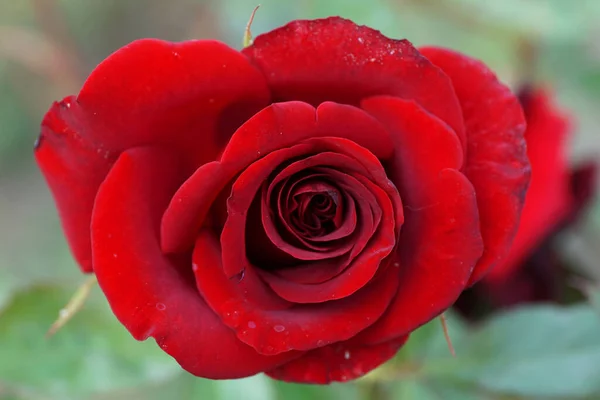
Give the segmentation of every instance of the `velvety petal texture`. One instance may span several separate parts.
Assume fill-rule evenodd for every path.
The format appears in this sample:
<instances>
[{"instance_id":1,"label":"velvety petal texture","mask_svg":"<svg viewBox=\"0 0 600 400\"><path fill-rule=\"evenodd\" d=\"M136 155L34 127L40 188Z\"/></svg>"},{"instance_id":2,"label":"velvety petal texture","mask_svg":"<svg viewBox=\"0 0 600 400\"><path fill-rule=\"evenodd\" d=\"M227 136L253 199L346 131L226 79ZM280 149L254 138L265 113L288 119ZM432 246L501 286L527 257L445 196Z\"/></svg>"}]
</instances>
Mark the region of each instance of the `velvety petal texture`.
<instances>
[{"instance_id":1,"label":"velvety petal texture","mask_svg":"<svg viewBox=\"0 0 600 400\"><path fill-rule=\"evenodd\" d=\"M562 114L552 102L550 96L542 90L534 91L526 89L519 94L527 120L527 130L525 136L527 143L527 150L532 170L530 187L528 191L518 232L508 256L490 272L488 280L500 280L511 275L528 254L544 241L545 237L570 213L575 201L574 196L571 192L570 177L570 170L567 158L567 135L570 123L566 116Z\"/></svg>"},{"instance_id":2,"label":"velvety petal texture","mask_svg":"<svg viewBox=\"0 0 600 400\"><path fill-rule=\"evenodd\" d=\"M499 81L493 72L481 62L451 50L430 47L419 49L422 53L443 70L451 79L462 108L465 123L467 140L467 156L465 166L465 174L472 183L477 193L478 206L481 220L481 232L485 246L483 255L477 264L469 281L469 286L477 281L507 255L516 232L530 178L530 167L526 152L526 146L524 135L526 124L522 109L517 99L509 89Z\"/></svg>"},{"instance_id":3,"label":"velvety petal texture","mask_svg":"<svg viewBox=\"0 0 600 400\"><path fill-rule=\"evenodd\" d=\"M533 302L551 302L562 303L570 300L572 296L572 282L580 278L571 269L569 264L556 245L557 237L577 223L584 214L597 189L597 162L591 159L574 166L568 161L569 137L572 133L572 122L567 110L561 108L549 88L527 85L518 92L527 122L526 139L527 151L531 164L531 183L527 193L520 225L515 239L507 257L500 261L481 282L462 294L456 304L456 309L468 318L476 320L502 309Z\"/></svg>"},{"instance_id":4,"label":"velvety petal texture","mask_svg":"<svg viewBox=\"0 0 600 400\"><path fill-rule=\"evenodd\" d=\"M257 37L252 45L239 52L219 42L206 40L172 43L150 39L133 42L111 55L92 72L79 94L54 104L45 117L35 154L55 198L68 241L83 271L95 273L115 315L138 341L152 337L191 374L214 379L240 378L262 372L284 381L323 384L358 378L394 356L412 332L451 306L463 290L505 255L517 227L529 174L523 139L524 118L517 100L483 64L448 50L426 49L421 53L406 40L390 40L377 31L337 17L311 21L296 21Z\"/></svg>"},{"instance_id":5,"label":"velvety petal texture","mask_svg":"<svg viewBox=\"0 0 600 400\"><path fill-rule=\"evenodd\" d=\"M78 96L69 97L55 104L45 116L35 155L53 193L71 249L85 272L92 272L89 233L90 218L96 191L120 152L133 147L152 144L175 149L191 171L200 165L215 158L236 127L231 121L242 122L269 102L270 96L264 78L241 54L221 43L214 41L193 41L174 43L151 39L142 39L125 46L104 60L90 75Z\"/></svg>"}]
</instances>

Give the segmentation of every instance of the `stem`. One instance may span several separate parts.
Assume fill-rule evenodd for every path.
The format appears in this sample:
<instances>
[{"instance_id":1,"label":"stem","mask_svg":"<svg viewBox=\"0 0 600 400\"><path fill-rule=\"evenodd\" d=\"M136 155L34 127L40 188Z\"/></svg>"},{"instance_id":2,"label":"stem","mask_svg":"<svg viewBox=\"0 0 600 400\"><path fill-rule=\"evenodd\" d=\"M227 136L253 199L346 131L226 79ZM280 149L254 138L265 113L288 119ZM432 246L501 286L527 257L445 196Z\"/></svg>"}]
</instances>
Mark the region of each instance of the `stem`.
<instances>
[{"instance_id":1,"label":"stem","mask_svg":"<svg viewBox=\"0 0 600 400\"><path fill-rule=\"evenodd\" d=\"M49 338L52 336L70 320L84 305L90 294L93 287L97 283L97 279L95 275L92 275L78 288L65 307L60 310L58 319L52 324L45 336Z\"/></svg>"}]
</instances>

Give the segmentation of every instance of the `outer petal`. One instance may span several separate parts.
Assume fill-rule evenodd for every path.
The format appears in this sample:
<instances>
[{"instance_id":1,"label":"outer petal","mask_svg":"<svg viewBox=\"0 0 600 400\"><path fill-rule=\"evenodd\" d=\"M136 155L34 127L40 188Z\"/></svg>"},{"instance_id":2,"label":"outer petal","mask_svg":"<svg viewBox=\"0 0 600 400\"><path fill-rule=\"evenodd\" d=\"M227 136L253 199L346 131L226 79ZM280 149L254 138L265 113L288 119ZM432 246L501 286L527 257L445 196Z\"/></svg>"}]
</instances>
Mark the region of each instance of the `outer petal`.
<instances>
[{"instance_id":1,"label":"outer petal","mask_svg":"<svg viewBox=\"0 0 600 400\"><path fill-rule=\"evenodd\" d=\"M161 153L153 148L140 148L123 153L101 187L95 204L92 227L93 255L95 270L100 285L114 313L136 339L143 340L150 336L154 337L160 347L175 358L183 368L196 375L213 379L245 377L272 368L297 357L299 353L288 353L270 357L260 355L251 348L237 340L233 331L226 327L204 302L195 289L189 260L177 260L168 258L161 253L158 240L160 217L170 197L180 183L178 159Z\"/></svg>"},{"instance_id":2,"label":"outer petal","mask_svg":"<svg viewBox=\"0 0 600 400\"><path fill-rule=\"evenodd\" d=\"M82 134L100 146L113 150L123 150L143 144L155 144L172 145L201 164L213 159L226 143L235 128L221 129L228 118L236 119L239 124L269 103L270 99L264 78L235 50L220 42L201 40L174 43L152 39L145 39L131 43L111 55L94 70L85 83L77 99L77 106L82 109L88 126L94 128ZM231 107L237 105L242 106L235 115L231 115Z\"/></svg>"},{"instance_id":3,"label":"outer petal","mask_svg":"<svg viewBox=\"0 0 600 400\"><path fill-rule=\"evenodd\" d=\"M525 120L518 101L508 88L499 82L494 74L482 63L461 54L440 48L425 48L420 51L451 78L463 110L466 126L468 149L464 172L475 188L481 221L481 230L485 246L484 254L475 268L469 284L476 282L491 268L507 254L517 229L529 180L530 171L524 138Z\"/></svg>"},{"instance_id":4,"label":"outer petal","mask_svg":"<svg viewBox=\"0 0 600 400\"><path fill-rule=\"evenodd\" d=\"M464 126L461 111L452 85L447 76L425 58L406 40L393 40L372 29L338 17L324 19L293 22L255 38L254 43L243 51L264 73L276 101L303 100L315 105L328 100L357 106L363 98L374 95L391 95L415 101L450 125L465 145Z\"/></svg>"},{"instance_id":5,"label":"outer petal","mask_svg":"<svg viewBox=\"0 0 600 400\"><path fill-rule=\"evenodd\" d=\"M84 272L93 272L91 254L90 223L92 212L92 207L98 188L111 167L116 157L112 154L95 148L81 138L60 115L61 111L67 108L72 99L68 98L59 103L54 103L42 122L42 130L35 147L35 155L54 197L65 233L75 258Z\"/></svg>"},{"instance_id":6,"label":"outer petal","mask_svg":"<svg viewBox=\"0 0 600 400\"><path fill-rule=\"evenodd\" d=\"M53 193L70 246L82 268L88 272L92 271L89 232L90 218L96 191L120 152L136 146L152 144L177 148L182 158L190 163L190 172L200 164L214 159L238 124L269 103L269 94L263 76L238 52L218 42L192 41L178 44L149 39L134 42L111 55L93 71L77 97L69 97L52 107L44 119L36 157Z\"/></svg>"},{"instance_id":7,"label":"outer petal","mask_svg":"<svg viewBox=\"0 0 600 400\"><path fill-rule=\"evenodd\" d=\"M549 236L553 233L559 223L567 217L571 210L572 201L570 183L570 172L567 158L566 135L568 127L568 121L551 103L546 93L540 91L536 93L526 93L521 99L527 120L527 129L525 135L527 143L527 151L532 170L531 177L531 183L528 190L517 234L508 254L490 272L488 276L490 280L502 280L513 274L527 256Z\"/></svg>"},{"instance_id":8,"label":"outer petal","mask_svg":"<svg viewBox=\"0 0 600 400\"><path fill-rule=\"evenodd\" d=\"M383 317L359 337L359 342L379 343L405 335L433 318L450 306L464 289L475 264L482 253L482 242L479 230L479 222L474 189L465 176L458 171L462 162L461 147L452 131L440 120L426 112L416 104L399 99L386 97L376 97L363 101L363 107L387 126L395 140L396 157L394 163L388 168L398 188L405 207L405 221L400 238L397 264L400 268L400 288L394 300Z\"/></svg>"},{"instance_id":9,"label":"outer petal","mask_svg":"<svg viewBox=\"0 0 600 400\"><path fill-rule=\"evenodd\" d=\"M319 384L327 384L337 380L342 382L358 378L364 375L393 357L399 349L407 341L408 335L394 340L375 345L358 345L345 342L328 346L308 352L303 356L267 373L270 377L289 382Z\"/></svg>"}]
</instances>

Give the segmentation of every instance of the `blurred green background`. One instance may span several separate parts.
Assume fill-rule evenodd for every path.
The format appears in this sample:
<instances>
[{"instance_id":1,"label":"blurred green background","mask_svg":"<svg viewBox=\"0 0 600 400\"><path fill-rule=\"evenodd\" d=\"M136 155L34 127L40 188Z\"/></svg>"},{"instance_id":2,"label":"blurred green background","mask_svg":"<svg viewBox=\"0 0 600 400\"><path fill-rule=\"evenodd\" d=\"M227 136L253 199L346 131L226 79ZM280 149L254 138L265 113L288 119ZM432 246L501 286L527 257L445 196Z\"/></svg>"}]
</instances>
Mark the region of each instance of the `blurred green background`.
<instances>
[{"instance_id":1,"label":"blurred green background","mask_svg":"<svg viewBox=\"0 0 600 400\"><path fill-rule=\"evenodd\" d=\"M188 376L151 342L136 343L112 316L97 289L83 311L53 338L44 339L45 332L84 277L79 274L66 246L52 200L32 157L32 148L42 116L52 102L76 91L96 64L123 45L138 38L151 37L173 40L214 37L240 49L246 23L255 4L246 0L0 0L0 399L255 399L432 399L600 399L600 311L585 303L570 307L530 306L495 317L478 327L467 329L457 316L450 315L450 330L459 358L450 357L437 320L419 331L394 362L357 383L322 387L281 384L260 375L246 380L212 382ZM390 37L407 38L416 45L434 44L451 47L486 61L504 81L514 86L531 77L552 86L561 105L570 111L577 123L570 149L573 162L600 155L600 0L263 0L252 28L254 36L292 20L340 15L382 31ZM595 204L582 223L562 236L559 244L564 255L590 279L600 283L600 204Z\"/></svg>"}]
</instances>

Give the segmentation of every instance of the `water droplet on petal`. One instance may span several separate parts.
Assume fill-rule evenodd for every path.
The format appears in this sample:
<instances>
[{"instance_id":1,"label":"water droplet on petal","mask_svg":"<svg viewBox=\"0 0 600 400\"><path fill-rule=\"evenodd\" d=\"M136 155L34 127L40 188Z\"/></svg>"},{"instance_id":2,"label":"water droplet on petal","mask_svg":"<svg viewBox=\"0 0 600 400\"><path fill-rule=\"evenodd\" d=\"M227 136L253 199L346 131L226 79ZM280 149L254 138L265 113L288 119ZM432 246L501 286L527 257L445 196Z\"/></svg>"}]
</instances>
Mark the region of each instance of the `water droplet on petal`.
<instances>
[{"instance_id":1,"label":"water droplet on petal","mask_svg":"<svg viewBox=\"0 0 600 400\"><path fill-rule=\"evenodd\" d=\"M276 325L272 328L277 332L283 332L285 329L286 328L282 325Z\"/></svg>"},{"instance_id":2,"label":"water droplet on petal","mask_svg":"<svg viewBox=\"0 0 600 400\"><path fill-rule=\"evenodd\" d=\"M256 328L256 323L253 321L248 321L248 324L247 322L248 327L252 329Z\"/></svg>"},{"instance_id":3,"label":"water droplet on petal","mask_svg":"<svg viewBox=\"0 0 600 400\"><path fill-rule=\"evenodd\" d=\"M43 135L40 134L36 139L34 143L34 150L37 150L40 146L43 140Z\"/></svg>"},{"instance_id":4,"label":"water droplet on petal","mask_svg":"<svg viewBox=\"0 0 600 400\"><path fill-rule=\"evenodd\" d=\"M344 358L347 360L349 360L351 356L350 351L346 350L344 354Z\"/></svg>"},{"instance_id":5,"label":"water droplet on petal","mask_svg":"<svg viewBox=\"0 0 600 400\"><path fill-rule=\"evenodd\" d=\"M245 268L241 270L241 272L231 277L230 280L235 280L239 283L240 282L244 279L245 275Z\"/></svg>"},{"instance_id":6,"label":"water droplet on petal","mask_svg":"<svg viewBox=\"0 0 600 400\"><path fill-rule=\"evenodd\" d=\"M198 269L198 265L196 263L192 263L192 269L193 271L197 271Z\"/></svg>"},{"instance_id":7,"label":"water droplet on petal","mask_svg":"<svg viewBox=\"0 0 600 400\"><path fill-rule=\"evenodd\" d=\"M156 303L156 306L157 310L162 311L164 311L166 309L166 305L162 303Z\"/></svg>"},{"instance_id":8,"label":"water droplet on petal","mask_svg":"<svg viewBox=\"0 0 600 400\"><path fill-rule=\"evenodd\" d=\"M325 342L322 340L318 340L316 344L318 346L316 347L321 347L325 345Z\"/></svg>"}]
</instances>

